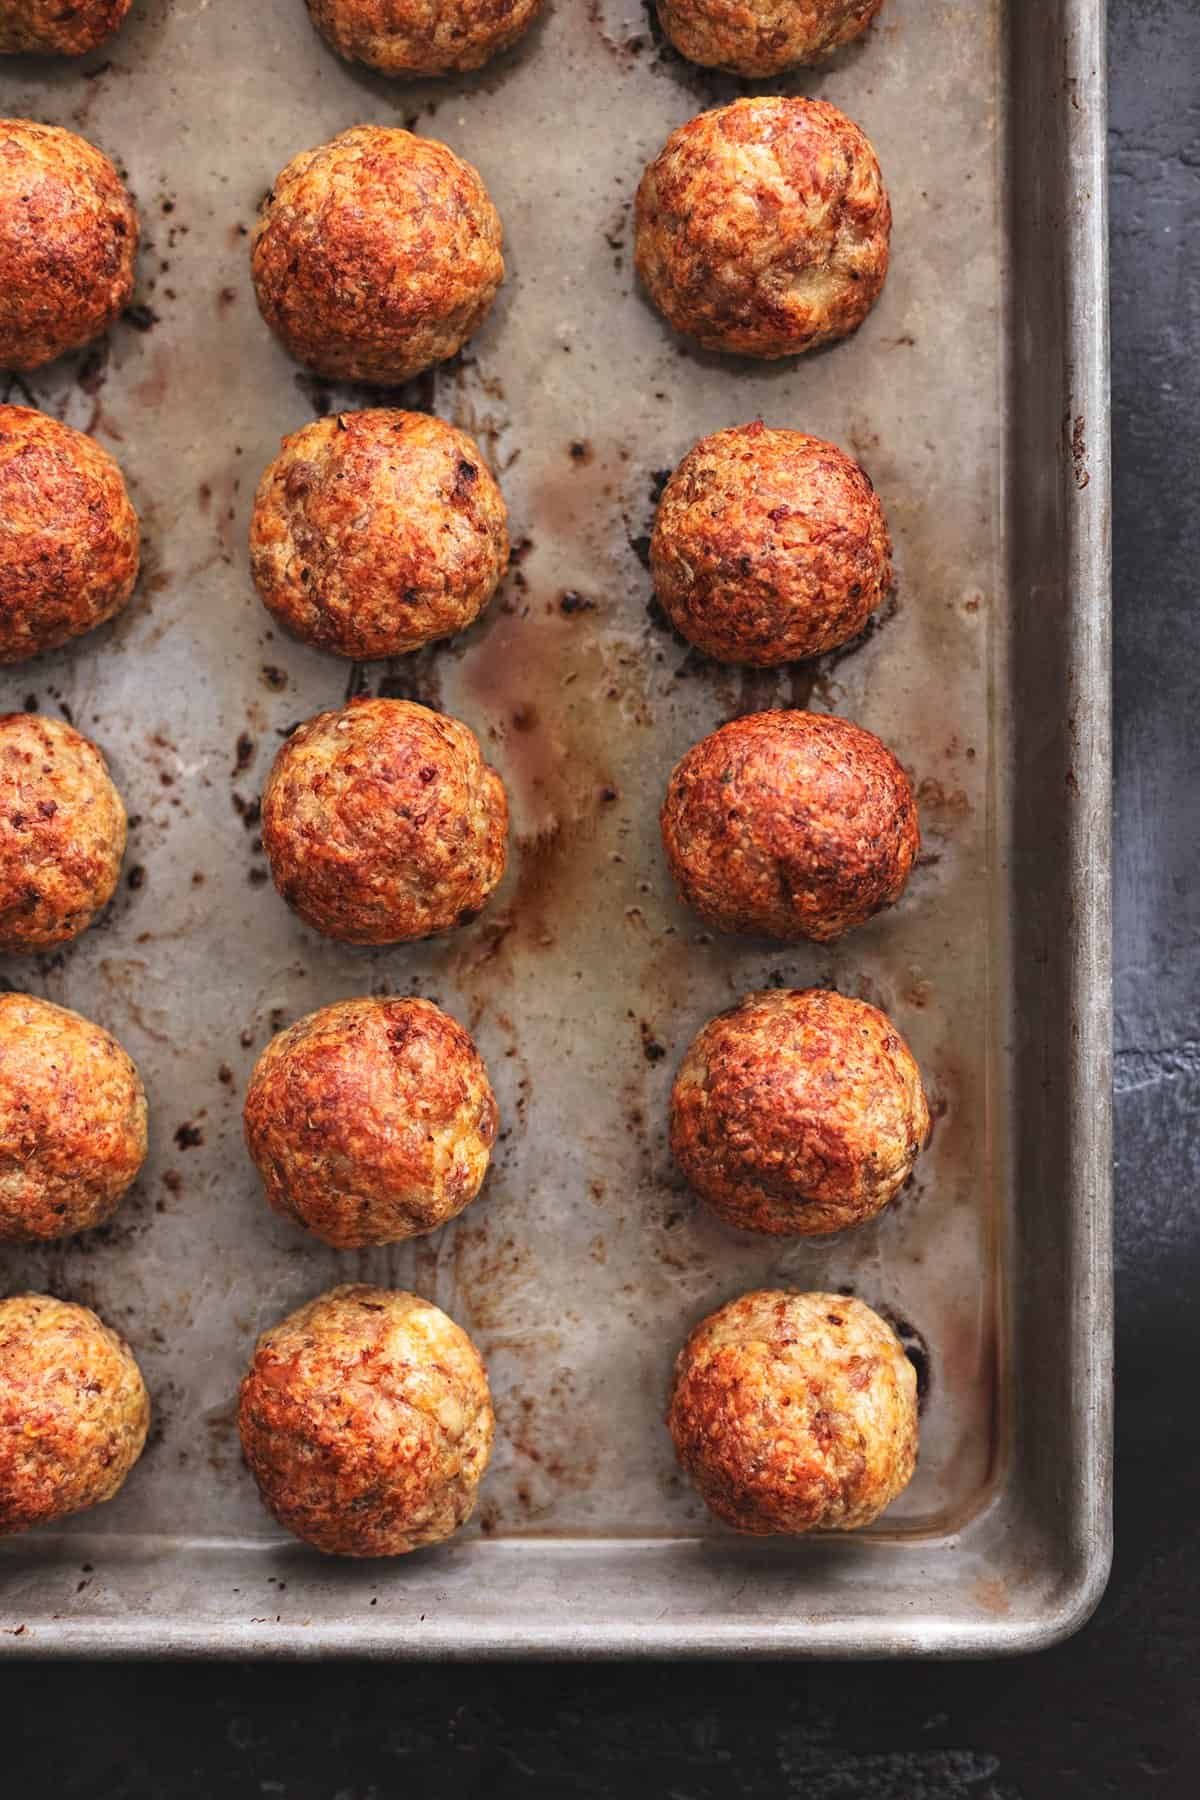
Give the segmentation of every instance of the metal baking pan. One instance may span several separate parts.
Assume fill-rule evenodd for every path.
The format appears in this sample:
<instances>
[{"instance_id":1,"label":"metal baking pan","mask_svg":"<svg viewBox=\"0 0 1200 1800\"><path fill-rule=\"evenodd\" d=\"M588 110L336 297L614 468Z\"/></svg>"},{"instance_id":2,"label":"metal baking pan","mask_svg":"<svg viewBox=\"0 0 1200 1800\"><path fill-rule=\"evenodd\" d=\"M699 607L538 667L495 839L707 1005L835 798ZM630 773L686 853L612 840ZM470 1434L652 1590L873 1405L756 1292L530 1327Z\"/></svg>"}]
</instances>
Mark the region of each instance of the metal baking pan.
<instances>
[{"instance_id":1,"label":"metal baking pan","mask_svg":"<svg viewBox=\"0 0 1200 1800\"><path fill-rule=\"evenodd\" d=\"M105 344L9 389L97 435L125 464L146 526L146 573L127 617L77 646L3 675L3 705L63 712L106 747L134 818L126 881L108 919L62 955L4 967L4 978L95 1016L119 1034L146 1073L154 1143L145 1176L111 1227L51 1250L4 1254L0 1292L42 1287L92 1303L135 1344L156 1400L152 1446L116 1503L0 1547L0 1648L21 1654L452 1655L947 1655L1037 1648L1079 1626L1104 1586L1110 1530L1108 481L1102 1L889 0L867 44L785 86L833 98L875 139L895 203L894 265L882 302L853 341L790 366L731 362L682 350L633 287L629 208L641 166L675 124L739 89L662 51L638 0L556 0L523 47L474 79L399 87L339 64L311 29L301 0L224 8L140 0L125 32L81 67L27 62L0 71L4 109L81 129L125 166L145 223L138 305ZM253 486L281 436L320 410L364 402L296 372L257 319L245 239L260 196L292 153L365 118L439 135L482 168L506 225L509 280L469 354L405 394L476 432L499 468L521 549L502 598L463 640L388 666L350 667L274 635L249 583L245 539ZM329 1562L282 1538L259 1506L235 1440L234 1391L257 1330L338 1278L413 1285L473 1332L490 1363L500 1430L476 1521L452 1546L383 1566ZM750 987L832 981L891 1009L925 1068L937 1125L913 1186L876 1223L834 1240L774 1243L732 1234L698 1211L670 1168L663 1127L672 1068L699 1022ZM853 1289L899 1322L925 1376L922 1454L912 1487L861 1536L744 1542L711 1524L676 1470L661 1421L672 1355L693 1321L742 1289L774 1284ZM439 1236L390 1251L337 1255L269 1216L240 1143L240 1096L253 1060L279 1023L350 993L413 991L435 997L476 1031L504 1108L504 1137L482 1199ZM438 944L363 953L308 934L265 883L254 802L281 735L312 711L368 689L440 703L480 731L513 796L515 843L506 885L478 923ZM657 841L656 813L668 769L686 746L729 715L780 703L845 711L892 742L919 785L926 854L902 906L831 950L710 941L672 896ZM716 669L687 651L650 612L644 550L660 476L700 433L759 415L826 435L861 456L883 495L898 544L898 604L852 653L780 674Z\"/></svg>"}]
</instances>

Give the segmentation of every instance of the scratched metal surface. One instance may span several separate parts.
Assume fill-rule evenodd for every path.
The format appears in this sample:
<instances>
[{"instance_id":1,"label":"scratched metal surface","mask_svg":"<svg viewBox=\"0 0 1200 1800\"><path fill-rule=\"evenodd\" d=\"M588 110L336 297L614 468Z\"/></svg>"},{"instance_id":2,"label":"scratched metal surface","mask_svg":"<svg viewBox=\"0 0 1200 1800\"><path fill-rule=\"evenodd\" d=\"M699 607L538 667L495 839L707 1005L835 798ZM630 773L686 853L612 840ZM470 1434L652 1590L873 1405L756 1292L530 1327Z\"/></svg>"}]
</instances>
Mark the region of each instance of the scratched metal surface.
<instances>
[{"instance_id":1,"label":"scratched metal surface","mask_svg":"<svg viewBox=\"0 0 1200 1800\"><path fill-rule=\"evenodd\" d=\"M340 65L311 29L300 0L240 8L141 0L127 30L81 69L29 62L0 70L4 110L79 128L126 169L145 226L136 309L103 344L9 390L94 433L122 459L145 525L147 567L132 608L114 627L2 678L2 705L63 712L104 746L134 819L124 884L107 920L62 955L3 967L3 978L102 1020L139 1061L151 1097L153 1150L143 1178L110 1228L49 1251L6 1254L0 1288L45 1287L92 1303L134 1343L156 1401L152 1444L117 1502L0 1555L0 1611L22 1617L24 1649L579 1651L656 1646L717 1649L749 1605L764 1649L903 1649L901 1620L929 1615L916 1649L952 1648L948 1613L984 1648L1018 1626L1007 1567L1025 1497L1013 1402L1021 1320L1007 1300L1014 1236L1013 1031L1009 651L1013 564L1004 8L891 0L868 44L785 86L831 97L873 136L894 201L894 264L882 302L854 341L791 367L728 362L682 350L633 287L629 209L640 168L675 124L739 89L658 49L638 0L556 0L527 43L479 78L402 87ZM260 324L248 279L247 235L259 197L291 154L361 120L402 123L445 140L480 166L505 223L508 278L490 320L462 358L399 395L475 431L495 463L519 548L501 598L465 637L411 659L359 668L311 652L273 631L250 586L244 542L254 485L281 438L317 412L376 399L298 373ZM348 1278L412 1286L441 1304L477 1338L491 1373L500 1430L476 1519L454 1547L392 1567L334 1568L280 1540L241 1466L233 1421L235 1388L257 1330L321 1288ZM743 1288L772 1284L853 1289L901 1325L926 1387L917 1477L864 1544L744 1546L719 1532L677 1474L661 1419L673 1353L694 1320ZM878 1222L840 1239L782 1244L733 1234L699 1211L670 1168L664 1117L673 1067L701 1021L753 986L829 982L885 1006L913 1045L929 1087L936 1130L913 1183ZM502 1139L483 1195L463 1218L420 1244L339 1256L267 1214L240 1142L240 1099L253 1060L279 1024L359 992L427 994L471 1026L503 1107ZM256 835L256 797L281 736L310 713L364 691L414 696L467 719L508 783L515 821L510 872L484 917L444 943L372 952L341 948L305 931L273 895ZM925 854L901 906L832 950L711 941L672 896L658 845L656 813L669 767L690 743L734 713L790 703L846 712L893 745L918 786ZM897 543L897 604L851 652L782 674L720 670L673 638L651 611L645 547L660 477L701 433L758 415L830 437L861 457L882 494ZM1030 1529L1029 1631L1046 1628L1061 1570Z\"/></svg>"}]
</instances>

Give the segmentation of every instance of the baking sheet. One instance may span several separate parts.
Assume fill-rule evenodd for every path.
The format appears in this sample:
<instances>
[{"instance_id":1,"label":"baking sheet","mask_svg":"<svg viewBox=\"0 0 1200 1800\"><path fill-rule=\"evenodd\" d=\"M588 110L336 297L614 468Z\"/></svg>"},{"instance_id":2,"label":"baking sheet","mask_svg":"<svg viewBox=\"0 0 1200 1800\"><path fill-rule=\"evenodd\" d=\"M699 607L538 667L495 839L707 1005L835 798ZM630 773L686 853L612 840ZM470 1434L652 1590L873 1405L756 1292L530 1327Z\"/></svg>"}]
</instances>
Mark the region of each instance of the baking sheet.
<instances>
[{"instance_id":1,"label":"baking sheet","mask_svg":"<svg viewBox=\"0 0 1200 1800\"><path fill-rule=\"evenodd\" d=\"M1056 206L1083 232L1103 221L1092 142L1103 120L1095 6L1064 0L1033 26L989 0L891 0L866 44L775 86L832 98L872 135L894 200L893 266L883 299L854 341L786 367L707 357L674 341L632 282L630 207L641 167L676 123L753 85L695 71L661 47L638 0L556 0L522 47L473 79L401 86L338 63L292 0L252 8L141 0L126 31L82 67L15 62L0 71L4 108L82 130L126 169L145 225L136 308L105 343L8 389L98 436L124 465L146 530L146 573L127 616L79 645L3 675L3 705L61 712L102 743L134 819L124 884L107 920L62 954L4 966L3 979L94 1016L119 1034L147 1078L154 1140L146 1173L112 1225L73 1244L4 1255L0 1292L41 1287L92 1303L134 1343L157 1406L148 1454L112 1505L0 1549L0 1648L401 1653L754 1648L798 1652L1003 1648L1043 1637L1084 1612L1106 1561L1104 1094L1074 1116L1025 1095L1029 1031L1049 1064L1094 1092L1104 1053L1105 523L1103 357L1093 239L1048 249ZM345 665L282 638L255 599L244 546L253 487L282 436L318 412L378 399L298 372L257 318L246 245L258 200L291 154L365 119L440 136L481 168L505 224L508 278L487 325L460 359L399 395L476 433L503 483L518 551L500 599L464 638L388 665ZM451 1547L392 1566L334 1567L280 1539L239 1460L235 1388L258 1329L339 1278L415 1286L471 1330L488 1362L499 1416L496 1448L474 1523ZM673 1354L692 1323L739 1290L775 1284L851 1289L896 1320L923 1376L922 1456L911 1488L861 1541L746 1545L721 1532L677 1473L661 1419ZM936 1126L913 1183L877 1222L838 1239L778 1243L734 1234L700 1212L671 1168L664 1127L673 1066L701 1022L751 987L831 982L888 1009L923 1066ZM484 1196L435 1238L339 1256L267 1214L240 1142L240 1098L271 1031L328 1000L361 993L424 993L470 1025L489 1064L504 1120ZM414 696L467 719L509 785L515 835L506 883L478 923L440 944L362 952L301 928L265 880L255 803L276 746L297 721L358 691ZM918 787L925 852L901 906L832 949L713 941L673 897L657 841L657 805L674 759L723 718L772 705L810 705L855 717L893 745ZM651 606L645 544L661 479L698 435L755 416L829 437L861 458L881 492L897 544L898 599L852 651L780 673L719 669L672 636ZM1031 1443L1020 1369L1064 1356L1062 1400ZM1072 692L1084 691L1090 752L1046 782ZM1028 994L1024 898L1045 887L1046 981ZM1085 1484L1056 1521L1030 1470L1058 1455ZM1021 671L1033 573L1045 700L1031 721ZM1056 1327L1030 1319L1026 1231L1060 1303ZM1027 1186L1030 1142L1059 1148L1054 1191ZM1073 859L1085 811L1089 880ZM1092 1334L1071 1348L1076 1304Z\"/></svg>"}]
</instances>

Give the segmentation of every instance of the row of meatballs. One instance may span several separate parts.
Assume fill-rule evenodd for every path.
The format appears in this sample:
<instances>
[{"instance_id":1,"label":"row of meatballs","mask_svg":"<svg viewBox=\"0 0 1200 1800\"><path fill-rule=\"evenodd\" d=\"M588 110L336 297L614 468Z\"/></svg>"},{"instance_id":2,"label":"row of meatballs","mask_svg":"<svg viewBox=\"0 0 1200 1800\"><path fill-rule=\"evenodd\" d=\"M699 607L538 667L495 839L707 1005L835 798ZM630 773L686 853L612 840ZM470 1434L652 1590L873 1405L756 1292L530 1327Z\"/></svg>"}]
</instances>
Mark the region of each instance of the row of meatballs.
<instances>
[{"instance_id":1,"label":"row of meatballs","mask_svg":"<svg viewBox=\"0 0 1200 1800\"><path fill-rule=\"evenodd\" d=\"M820 100L772 96L741 100L698 116L676 129L644 172L635 197L635 264L644 288L672 328L708 349L771 359L798 355L850 334L863 322L882 289L888 268L891 209L875 152L862 131L834 105ZM363 124L295 157L280 173L262 203L251 241L252 278L262 316L291 355L325 378L395 387L458 352L486 318L504 276L502 224L479 172L442 143L394 128ZM115 167L97 147L59 127L13 119L0 121L0 368L27 372L87 343L109 327L131 300L139 229L134 205Z\"/></svg>"},{"instance_id":2,"label":"row of meatballs","mask_svg":"<svg viewBox=\"0 0 1200 1800\"><path fill-rule=\"evenodd\" d=\"M438 76L477 69L512 46L530 28L541 10L543 0L443 0L433 10L415 0L305 0L311 19L326 41L345 59L394 76ZM765 76L820 61L866 32L884 0L796 0L788 7L734 7L725 0L657 0L658 19L671 44L692 62L746 76ZM0 54L31 53L80 56L100 46L117 32L129 11L133 0L0 0Z\"/></svg>"},{"instance_id":3,"label":"row of meatballs","mask_svg":"<svg viewBox=\"0 0 1200 1800\"><path fill-rule=\"evenodd\" d=\"M321 1295L261 1334L240 1388L237 1417L243 1451L266 1508L281 1525L325 1553L359 1557L395 1556L446 1540L470 1517L492 1448L494 1417L484 1362L468 1334L433 1303L401 1290L346 1284ZM727 1304L696 1326L677 1357L667 1420L679 1461L716 1517L739 1531L756 1534L858 1528L872 1521L906 1485L916 1461L917 1433L916 1375L889 1323L853 1296L757 1290ZM90 1309L45 1295L25 1294L0 1301L0 1533L21 1532L115 1497L143 1451L150 1420L150 1399L129 1346Z\"/></svg>"}]
</instances>

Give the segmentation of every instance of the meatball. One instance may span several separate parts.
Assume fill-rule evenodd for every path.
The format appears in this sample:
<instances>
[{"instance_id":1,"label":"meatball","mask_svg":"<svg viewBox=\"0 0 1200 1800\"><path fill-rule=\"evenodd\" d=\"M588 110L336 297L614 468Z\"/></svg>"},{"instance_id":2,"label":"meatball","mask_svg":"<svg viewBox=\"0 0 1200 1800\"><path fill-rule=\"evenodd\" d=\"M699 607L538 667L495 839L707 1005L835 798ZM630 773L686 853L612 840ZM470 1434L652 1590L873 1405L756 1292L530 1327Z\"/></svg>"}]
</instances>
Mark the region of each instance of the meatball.
<instances>
[{"instance_id":1,"label":"meatball","mask_svg":"<svg viewBox=\"0 0 1200 1800\"><path fill-rule=\"evenodd\" d=\"M128 304L133 290L138 224L132 202L113 164L94 146L70 132L49 124L0 119L0 369L29 371L89 342L105 331Z\"/></svg>"},{"instance_id":2,"label":"meatball","mask_svg":"<svg viewBox=\"0 0 1200 1800\"><path fill-rule=\"evenodd\" d=\"M409 1292L346 1284L315 1299L261 1335L240 1390L238 1419L243 1450L266 1508L281 1525L325 1553L362 1557L400 1555L448 1539L470 1516L491 1449L494 1419L484 1364L469 1336L435 1305Z\"/></svg>"},{"instance_id":3,"label":"meatball","mask_svg":"<svg viewBox=\"0 0 1200 1800\"><path fill-rule=\"evenodd\" d=\"M863 322L882 289L887 270L891 212L875 153L861 130L830 103L786 96L744 99L694 118L674 132L643 174L636 200L636 267L648 294L673 328L696 339L703 348L769 359L795 355L848 335Z\"/></svg>"},{"instance_id":4,"label":"meatball","mask_svg":"<svg viewBox=\"0 0 1200 1800\"><path fill-rule=\"evenodd\" d=\"M252 271L261 315L291 355L324 377L395 386L453 355L483 322L503 277L501 224L478 172L441 143L392 128L360 125L293 159L279 175L261 210L252 241Z\"/></svg>"},{"instance_id":5,"label":"meatball","mask_svg":"<svg viewBox=\"0 0 1200 1800\"><path fill-rule=\"evenodd\" d=\"M287 439L259 485L250 531L252 571L263 604L291 631L308 643L360 661L401 655L470 626L491 599L507 566L509 547L506 505L477 445L467 434L433 416L396 410L376 409L322 418Z\"/></svg>"},{"instance_id":6,"label":"meatball","mask_svg":"<svg viewBox=\"0 0 1200 1800\"><path fill-rule=\"evenodd\" d=\"M891 539L880 503L865 472L832 444L793 430L768 430L761 421L705 437L682 459L663 492L649 548L655 595L679 633L719 661L767 666L824 653L857 635L892 587Z\"/></svg>"},{"instance_id":7,"label":"meatball","mask_svg":"<svg viewBox=\"0 0 1200 1800\"><path fill-rule=\"evenodd\" d=\"M279 1033L265 1050L252 1075L244 1110L245 1139L272 1208L338 1249L391 1243L432 1231L458 1215L480 1191L496 1138L499 1113L483 1060L468 1032L431 1002L414 998L382 1000L363 998L327 1006Z\"/></svg>"},{"instance_id":8,"label":"meatball","mask_svg":"<svg viewBox=\"0 0 1200 1800\"><path fill-rule=\"evenodd\" d=\"M423 0L306 0L315 27L342 57L365 64L386 74L434 76L477 69L510 46L531 26L543 0L444 0L432 8Z\"/></svg>"},{"instance_id":9,"label":"meatball","mask_svg":"<svg viewBox=\"0 0 1200 1800\"><path fill-rule=\"evenodd\" d=\"M94 1227L108 1221L144 1163L147 1147L147 1108L144 1090L135 1065L116 1039L103 1028L76 1013L26 994L0 994L0 1243L57 1239Z\"/></svg>"},{"instance_id":10,"label":"meatball","mask_svg":"<svg viewBox=\"0 0 1200 1800\"><path fill-rule=\"evenodd\" d=\"M60 720L22 713L0 716L0 953L36 953L73 939L86 929L109 902L115 889L126 842L126 813L98 747Z\"/></svg>"},{"instance_id":11,"label":"meatball","mask_svg":"<svg viewBox=\"0 0 1200 1800\"><path fill-rule=\"evenodd\" d=\"M670 1107L671 1152L687 1181L721 1219L738 1228L776 1235L821 1235L866 1221L883 1209L909 1177L929 1133L930 1118L918 1068L904 1040L885 1014L864 1002L823 990L771 990L752 994L708 1023L689 1047L675 1080Z\"/></svg>"},{"instance_id":12,"label":"meatball","mask_svg":"<svg viewBox=\"0 0 1200 1800\"><path fill-rule=\"evenodd\" d=\"M139 524L117 462L89 437L30 408L0 405L0 663L15 663L57 647L107 621L123 609L133 591L139 567Z\"/></svg>"},{"instance_id":13,"label":"meatball","mask_svg":"<svg viewBox=\"0 0 1200 1800\"><path fill-rule=\"evenodd\" d=\"M318 715L296 730L280 749L262 797L262 839L278 892L311 927L345 943L384 944L422 938L472 921L505 871L508 802L500 777L482 759L477 738L465 724L417 704L399 700L359 698L341 710Z\"/></svg>"},{"instance_id":14,"label":"meatball","mask_svg":"<svg viewBox=\"0 0 1200 1800\"><path fill-rule=\"evenodd\" d=\"M0 1534L16 1533L114 1498L142 1452L150 1420L150 1401L138 1366L126 1343L88 1308L43 1295L23 1294L0 1301Z\"/></svg>"},{"instance_id":15,"label":"meatball","mask_svg":"<svg viewBox=\"0 0 1200 1800\"><path fill-rule=\"evenodd\" d=\"M797 66L819 63L836 50L865 34L884 0L757 0L657 0L657 11L666 37L682 55L700 66L720 69L752 79L770 76Z\"/></svg>"},{"instance_id":16,"label":"meatball","mask_svg":"<svg viewBox=\"0 0 1200 1800\"><path fill-rule=\"evenodd\" d=\"M918 1444L916 1374L889 1324L855 1297L762 1290L746 1294L717 1310L693 1330L677 1359L667 1422L679 1461L713 1515L739 1532L758 1535L858 1529L871 1523L906 1488L915 1467Z\"/></svg>"},{"instance_id":17,"label":"meatball","mask_svg":"<svg viewBox=\"0 0 1200 1800\"><path fill-rule=\"evenodd\" d=\"M0 54L33 53L79 56L99 46L118 30L130 8L132 0L0 0Z\"/></svg>"},{"instance_id":18,"label":"meatball","mask_svg":"<svg viewBox=\"0 0 1200 1800\"><path fill-rule=\"evenodd\" d=\"M721 931L756 934L783 941L832 941L900 899L920 843L916 805L908 777L892 753L870 731L837 716L797 711L775 711L735 718L688 751L672 771L661 815L662 838L670 870L684 900L710 925Z\"/></svg>"}]
</instances>

